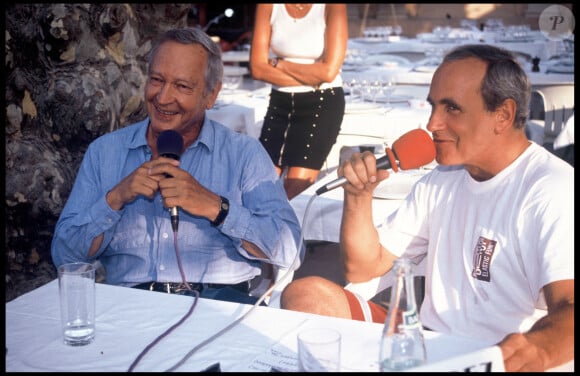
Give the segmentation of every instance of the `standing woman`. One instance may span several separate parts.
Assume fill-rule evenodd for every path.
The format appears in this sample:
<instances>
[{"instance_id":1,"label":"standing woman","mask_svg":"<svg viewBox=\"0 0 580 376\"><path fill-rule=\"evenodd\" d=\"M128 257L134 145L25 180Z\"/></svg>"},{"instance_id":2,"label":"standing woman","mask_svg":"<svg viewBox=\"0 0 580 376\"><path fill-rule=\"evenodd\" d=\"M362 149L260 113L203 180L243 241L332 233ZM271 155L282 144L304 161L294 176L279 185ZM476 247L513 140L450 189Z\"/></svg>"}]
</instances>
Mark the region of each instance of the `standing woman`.
<instances>
[{"instance_id":1,"label":"standing woman","mask_svg":"<svg viewBox=\"0 0 580 376\"><path fill-rule=\"evenodd\" d=\"M344 114L345 102L340 73L347 47L348 33L346 4L268 4L257 4L250 59L250 67L253 78L272 84L269 106L261 130L260 141L269 154L279 174L285 174L284 187L290 200L315 182L326 158L337 138Z\"/></svg>"}]
</instances>

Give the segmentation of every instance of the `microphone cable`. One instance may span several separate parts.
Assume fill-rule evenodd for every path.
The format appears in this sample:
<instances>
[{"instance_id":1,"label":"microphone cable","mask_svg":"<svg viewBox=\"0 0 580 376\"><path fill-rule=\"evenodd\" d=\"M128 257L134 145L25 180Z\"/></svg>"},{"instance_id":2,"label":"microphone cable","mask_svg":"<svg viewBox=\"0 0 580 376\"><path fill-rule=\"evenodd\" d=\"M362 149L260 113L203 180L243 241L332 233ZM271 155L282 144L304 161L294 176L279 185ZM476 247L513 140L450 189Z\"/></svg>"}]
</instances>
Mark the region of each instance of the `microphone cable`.
<instances>
[{"instance_id":1,"label":"microphone cable","mask_svg":"<svg viewBox=\"0 0 580 376\"><path fill-rule=\"evenodd\" d=\"M198 302L199 298L199 292L196 290L192 290L186 280L181 261L180 254L178 250L178 244L177 229L174 225L174 220L173 215L171 218L173 230L174 238L174 246L176 254L178 266L181 276L184 287L188 290L193 291L194 295L194 300L192 305L188 312L175 324L170 327L164 332L159 336L153 340L150 344L146 346L136 358L130 366L127 372L133 372L134 369L144 356L165 337L171 333L174 329L178 327L190 317L194 310Z\"/></svg>"},{"instance_id":2,"label":"microphone cable","mask_svg":"<svg viewBox=\"0 0 580 376\"><path fill-rule=\"evenodd\" d=\"M301 246L291 265L278 281L263 293L256 303L250 307L250 309L238 318L228 325L210 337L200 343L194 347L176 363L171 367L164 371L167 372L173 372L181 366L197 351L206 345L210 343L231 329L246 318L250 313L254 311L257 306L261 304L264 300L273 290L281 285L295 269L300 258L303 253L303 248L305 248L304 235L305 222L309 212L311 204L317 196L315 193L310 199L307 204L303 218L300 235L300 244Z\"/></svg>"}]
</instances>

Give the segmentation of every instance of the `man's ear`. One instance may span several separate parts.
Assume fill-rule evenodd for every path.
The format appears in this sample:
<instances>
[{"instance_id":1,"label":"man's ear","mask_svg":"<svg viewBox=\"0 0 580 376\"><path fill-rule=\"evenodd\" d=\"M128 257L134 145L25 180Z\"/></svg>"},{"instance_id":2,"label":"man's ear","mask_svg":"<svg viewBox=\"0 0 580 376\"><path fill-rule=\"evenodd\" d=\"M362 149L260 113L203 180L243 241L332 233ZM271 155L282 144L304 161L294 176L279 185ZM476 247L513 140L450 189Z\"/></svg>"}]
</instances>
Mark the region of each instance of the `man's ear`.
<instances>
[{"instance_id":1,"label":"man's ear","mask_svg":"<svg viewBox=\"0 0 580 376\"><path fill-rule=\"evenodd\" d=\"M214 105L221 90L222 86L222 82L220 81L216 86L214 89L207 98L206 109L211 109Z\"/></svg>"},{"instance_id":2,"label":"man's ear","mask_svg":"<svg viewBox=\"0 0 580 376\"><path fill-rule=\"evenodd\" d=\"M509 129L513 127L515 119L517 107L516 103L513 99L507 98L495 111L496 124L495 127L495 132L499 134L504 132Z\"/></svg>"}]
</instances>

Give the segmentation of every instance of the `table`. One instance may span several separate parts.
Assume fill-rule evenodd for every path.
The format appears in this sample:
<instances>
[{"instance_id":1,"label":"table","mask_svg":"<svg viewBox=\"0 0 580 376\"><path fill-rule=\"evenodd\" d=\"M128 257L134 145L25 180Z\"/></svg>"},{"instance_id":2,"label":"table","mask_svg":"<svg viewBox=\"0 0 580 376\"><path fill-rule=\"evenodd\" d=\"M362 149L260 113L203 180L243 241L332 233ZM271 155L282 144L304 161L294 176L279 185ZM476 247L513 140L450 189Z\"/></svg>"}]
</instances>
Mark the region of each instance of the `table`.
<instances>
[{"instance_id":1,"label":"table","mask_svg":"<svg viewBox=\"0 0 580 376\"><path fill-rule=\"evenodd\" d=\"M249 59L250 51L245 49L239 51L233 50L227 51L222 53L222 61L227 64L232 64L249 63Z\"/></svg>"},{"instance_id":2,"label":"table","mask_svg":"<svg viewBox=\"0 0 580 376\"><path fill-rule=\"evenodd\" d=\"M211 119L220 122L236 132L247 134L255 139L259 138L261 127L268 105L271 86L259 81L254 80L248 77L244 77L243 83L239 89L229 91L222 89L213 108L206 111L207 116Z\"/></svg>"},{"instance_id":3,"label":"table","mask_svg":"<svg viewBox=\"0 0 580 376\"><path fill-rule=\"evenodd\" d=\"M409 64L387 68L383 66L379 68L376 64L377 56L388 54L404 56L408 54L426 57L428 53L435 51L443 52L461 44L470 43L481 43L479 39L472 40L468 39L452 41L437 41L419 36L415 38L402 38L398 41L388 41L369 38L350 38L348 42L347 59L349 54L356 52L363 57L361 71L371 69L375 70L379 69L399 72L399 79L400 83L423 85L429 85L434 71L417 71L417 67L421 65L421 61L413 58ZM562 53L563 42L551 41L547 40L540 35L536 35L535 39L528 41L513 41L507 42L487 41L489 44L505 48L511 51L531 57L540 56L540 72L531 72L532 65L530 61L524 62L524 67L534 88L547 85L568 84L574 84L574 73L547 73L549 68L552 63L551 59ZM365 60L373 62L365 67Z\"/></svg>"},{"instance_id":4,"label":"table","mask_svg":"<svg viewBox=\"0 0 580 376\"><path fill-rule=\"evenodd\" d=\"M388 107L383 103L378 103L375 109L360 111L349 111L349 102L346 110L338 137L327 158L323 168L325 174L333 168L338 166L340 151L344 146L355 146L363 144L382 144L385 133L390 132L390 138L395 139L414 128L425 128L430 114L430 106L425 101L430 87L423 85L399 85L393 95L397 96L403 95L411 99L416 99L426 106L420 107L410 105L408 101L392 103ZM254 138L259 138L264 117L268 106L271 86L246 78L242 87L238 90L227 92L222 90L214 107L206 112L209 118L220 122L236 132L247 134Z\"/></svg>"},{"instance_id":5,"label":"table","mask_svg":"<svg viewBox=\"0 0 580 376\"><path fill-rule=\"evenodd\" d=\"M340 187L317 196L315 193L317 189L334 180L337 178L336 168L290 201L290 203L294 210L302 226L303 236L304 240L317 240L338 243L340 239L340 224L342 219L343 205L343 188ZM401 203L403 199L379 199L375 198L372 203L373 209L373 221L376 226L382 222L386 216L395 211Z\"/></svg>"},{"instance_id":6,"label":"table","mask_svg":"<svg viewBox=\"0 0 580 376\"><path fill-rule=\"evenodd\" d=\"M58 299L58 281L54 280L6 304L6 372L125 372L145 347L184 316L191 306L195 298L96 283L96 337L92 344L81 347L71 347L63 344L60 329ZM218 362L222 371L249 372L270 371L273 366L281 370L296 371L296 334L303 328L313 326L326 326L338 329L342 335L342 370L347 371L377 371L377 359L382 325L315 315L266 307L256 307L245 319L224 334L195 353L176 370L198 372ZM222 329L249 310L253 306L205 299L199 299L192 316L147 353L133 371L165 371L173 367L194 347ZM471 338L456 337L433 332L425 332L428 364L436 366L439 361L484 349L497 351L498 348Z\"/></svg>"},{"instance_id":7,"label":"table","mask_svg":"<svg viewBox=\"0 0 580 376\"><path fill-rule=\"evenodd\" d=\"M409 97L411 101L391 103L388 110L384 104L372 110L362 111L349 111L351 97L347 96L347 105L341 128L336 141L328 155L321 171L321 177L331 172L333 168L338 167L340 152L343 147L371 144L382 144L387 131L391 133L389 138L394 139L415 128L426 128L430 113L430 106L425 100L428 94L429 86L433 72L412 72L407 68L397 68L399 73L399 84L393 95L399 96L403 95ZM220 122L237 132L247 134L254 138L259 138L263 121L267 108L271 87L247 77L241 89L230 92L222 91L215 107L206 112L209 118ZM573 85L573 75L534 73L529 72L530 77L537 87L553 84L562 84L571 80ZM343 79L348 80L353 77L359 79L368 78L390 71L375 67L371 67L359 72L342 72ZM416 106L417 102L423 106Z\"/></svg>"},{"instance_id":8,"label":"table","mask_svg":"<svg viewBox=\"0 0 580 376\"><path fill-rule=\"evenodd\" d=\"M429 86L413 85L398 85L392 96L405 96L421 105L410 105L409 101L401 101L392 103L388 106L380 102L377 109L365 111L349 111L350 100L348 95L345 113L337 139L326 159L323 169L328 172L339 165L340 159L340 150L344 147L371 144L383 144L384 138L395 140L405 133L417 128L426 129L430 115L431 107L425 100L429 90Z\"/></svg>"}]
</instances>

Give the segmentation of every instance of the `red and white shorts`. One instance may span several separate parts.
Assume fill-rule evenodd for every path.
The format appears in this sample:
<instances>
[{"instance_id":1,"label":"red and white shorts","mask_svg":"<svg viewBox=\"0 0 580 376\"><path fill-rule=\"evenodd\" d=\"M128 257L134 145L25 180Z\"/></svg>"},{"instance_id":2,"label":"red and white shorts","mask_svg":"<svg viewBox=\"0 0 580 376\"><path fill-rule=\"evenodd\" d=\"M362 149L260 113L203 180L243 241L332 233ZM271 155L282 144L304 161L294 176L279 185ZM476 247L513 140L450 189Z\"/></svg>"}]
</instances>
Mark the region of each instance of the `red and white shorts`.
<instances>
[{"instance_id":1,"label":"red and white shorts","mask_svg":"<svg viewBox=\"0 0 580 376\"><path fill-rule=\"evenodd\" d=\"M348 301L352 317L352 319L362 321L379 323L383 323L386 321L387 309L384 307L371 301L368 301L359 295L348 290L344 289L344 292Z\"/></svg>"}]
</instances>

